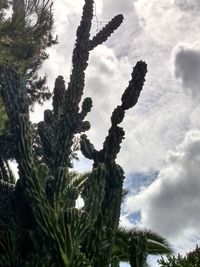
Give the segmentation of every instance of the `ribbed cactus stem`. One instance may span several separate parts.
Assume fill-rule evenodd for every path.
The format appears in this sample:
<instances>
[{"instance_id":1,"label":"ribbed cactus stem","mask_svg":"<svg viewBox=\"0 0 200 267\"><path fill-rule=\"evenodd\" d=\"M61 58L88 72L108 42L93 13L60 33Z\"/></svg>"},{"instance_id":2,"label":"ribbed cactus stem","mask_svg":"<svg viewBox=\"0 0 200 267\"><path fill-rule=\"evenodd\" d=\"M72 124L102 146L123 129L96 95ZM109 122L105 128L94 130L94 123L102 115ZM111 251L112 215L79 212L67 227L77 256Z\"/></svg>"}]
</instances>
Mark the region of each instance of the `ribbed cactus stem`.
<instances>
[{"instance_id":1,"label":"ribbed cactus stem","mask_svg":"<svg viewBox=\"0 0 200 267\"><path fill-rule=\"evenodd\" d=\"M91 144L91 143L87 137L86 135L81 135L81 150L83 154L86 158L95 160L95 159L97 152L95 149L93 144Z\"/></svg>"},{"instance_id":2,"label":"ribbed cactus stem","mask_svg":"<svg viewBox=\"0 0 200 267\"><path fill-rule=\"evenodd\" d=\"M124 128L122 128L118 126L111 126L110 130L109 128L109 133L104 143L103 147L104 161L107 162L114 162L119 152L121 147L120 148L121 143L124 138L125 133L123 129Z\"/></svg>"},{"instance_id":3,"label":"ribbed cactus stem","mask_svg":"<svg viewBox=\"0 0 200 267\"><path fill-rule=\"evenodd\" d=\"M106 41L115 30L122 24L123 20L123 15L119 14L120 15L115 16L103 29L98 32L96 36L93 37L89 44L89 49L92 50L97 46L101 44Z\"/></svg>"},{"instance_id":4,"label":"ribbed cactus stem","mask_svg":"<svg viewBox=\"0 0 200 267\"><path fill-rule=\"evenodd\" d=\"M105 191L105 185L106 169L104 164L99 164L98 168L94 168L92 172L89 176L88 178L88 182L87 187L88 185L88 190L87 194L88 196L85 201L85 207L86 213L87 211L90 216L92 221L96 221L98 217L101 212L101 208L104 197Z\"/></svg>"},{"instance_id":5,"label":"ribbed cactus stem","mask_svg":"<svg viewBox=\"0 0 200 267\"><path fill-rule=\"evenodd\" d=\"M0 180L9 181L9 179L5 163L1 157L0 158Z\"/></svg>"},{"instance_id":6,"label":"ribbed cactus stem","mask_svg":"<svg viewBox=\"0 0 200 267\"><path fill-rule=\"evenodd\" d=\"M89 97L88 97L84 99L82 105L82 109L80 114L80 118L83 120L91 110L92 106L92 99Z\"/></svg>"},{"instance_id":7,"label":"ribbed cactus stem","mask_svg":"<svg viewBox=\"0 0 200 267\"><path fill-rule=\"evenodd\" d=\"M116 125L121 123L123 120L125 115L125 111L124 110L121 106L117 106L113 112L111 117L111 121L112 125Z\"/></svg>"},{"instance_id":8,"label":"ribbed cactus stem","mask_svg":"<svg viewBox=\"0 0 200 267\"><path fill-rule=\"evenodd\" d=\"M54 92L53 97L53 104L52 102L54 115L57 119L59 113L60 116L61 114L61 109L63 105L63 101L65 90L65 82L62 76L58 76L55 82Z\"/></svg>"},{"instance_id":9,"label":"ribbed cactus stem","mask_svg":"<svg viewBox=\"0 0 200 267\"><path fill-rule=\"evenodd\" d=\"M129 84L121 98L122 102L122 108L126 110L134 106L137 102L145 80L145 76L147 72L147 66L145 62L141 61L139 61L133 69L132 75L132 79L130 80Z\"/></svg>"},{"instance_id":10,"label":"ribbed cactus stem","mask_svg":"<svg viewBox=\"0 0 200 267\"><path fill-rule=\"evenodd\" d=\"M88 121L82 121L84 122L80 122L80 124L75 133L79 133L87 131L90 129L90 122Z\"/></svg>"},{"instance_id":11,"label":"ribbed cactus stem","mask_svg":"<svg viewBox=\"0 0 200 267\"><path fill-rule=\"evenodd\" d=\"M67 112L69 111L78 110L78 105L80 101L82 96L85 83L85 75L84 71L86 70L88 64L89 54L89 43L90 31L92 22L93 14L93 0L85 0L85 4L83 8L83 13L80 25L77 30L77 37L73 53L72 62L73 67L72 68L72 73L70 77L70 80L66 94L66 100L65 107Z\"/></svg>"}]
</instances>

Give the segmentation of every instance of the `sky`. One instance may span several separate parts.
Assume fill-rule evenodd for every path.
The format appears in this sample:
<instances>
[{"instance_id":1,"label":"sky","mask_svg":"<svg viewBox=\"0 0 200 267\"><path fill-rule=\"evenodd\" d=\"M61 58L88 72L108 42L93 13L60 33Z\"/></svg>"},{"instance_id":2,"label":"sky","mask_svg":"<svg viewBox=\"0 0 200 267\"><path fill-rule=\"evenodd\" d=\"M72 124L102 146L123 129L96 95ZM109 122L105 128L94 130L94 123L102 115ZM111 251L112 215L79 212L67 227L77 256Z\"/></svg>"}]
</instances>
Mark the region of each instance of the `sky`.
<instances>
[{"instance_id":1,"label":"sky","mask_svg":"<svg viewBox=\"0 0 200 267\"><path fill-rule=\"evenodd\" d=\"M148 71L145 84L137 105L133 109L126 112L126 117L122 124L127 134L117 161L123 168L126 174L125 187L129 189L129 193L122 207L122 212L120 224L127 227L137 226L150 228L167 238L177 252L183 253L195 248L196 243L200 243L200 208L199 201L200 181L199 177L200 159L200 74L200 4L199 0L95 0L95 15L92 31L92 35L96 34L113 16L122 13L125 19L123 25L112 35L108 41L94 50L90 56L89 66L86 75L86 85L84 95L93 98L93 108L87 119L91 122L91 128L87 134L97 149L101 148L110 126L110 117L113 110L120 102L120 98L130 79L133 66L140 60L144 60L148 66ZM59 44L49 50L50 58L44 63L41 73L48 73L48 85L53 88L55 78L59 75L63 75L67 84L71 69L71 53L74 46L76 28L80 20L83 0L54 0L55 32L58 36ZM85 171L91 167L91 163L80 156L81 161L75 164L76 170ZM38 121L42 119L41 107L35 107L35 111L31 120ZM157 262L151 259L150 264L155 267ZM45 107L49 108L49 102Z\"/></svg>"}]
</instances>

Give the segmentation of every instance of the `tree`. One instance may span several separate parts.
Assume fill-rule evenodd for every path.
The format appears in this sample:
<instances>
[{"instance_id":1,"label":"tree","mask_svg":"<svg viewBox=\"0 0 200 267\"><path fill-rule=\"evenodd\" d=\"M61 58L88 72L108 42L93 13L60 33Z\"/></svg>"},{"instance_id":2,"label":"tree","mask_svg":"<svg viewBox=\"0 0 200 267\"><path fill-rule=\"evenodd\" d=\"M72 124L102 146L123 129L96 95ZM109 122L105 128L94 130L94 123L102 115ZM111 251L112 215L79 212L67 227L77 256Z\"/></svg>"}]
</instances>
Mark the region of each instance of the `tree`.
<instances>
[{"instance_id":1,"label":"tree","mask_svg":"<svg viewBox=\"0 0 200 267\"><path fill-rule=\"evenodd\" d=\"M185 267L196 267L200 266L200 249L197 245L196 247L193 251L188 253L184 256L183 256L179 254L176 256L167 256L167 258L166 259L162 258L158 262L161 267L180 267L178 266Z\"/></svg>"},{"instance_id":2,"label":"tree","mask_svg":"<svg viewBox=\"0 0 200 267\"><path fill-rule=\"evenodd\" d=\"M156 233L150 230L145 229L133 228L129 230L125 228L119 227L116 233L115 240L115 244L113 248L113 252L112 263L111 267L119 267L119 262L123 261L125 262L129 262L132 267L139 267L146 266L146 260L148 255L156 255L171 254L173 251L169 243L163 237Z\"/></svg>"},{"instance_id":3,"label":"tree","mask_svg":"<svg viewBox=\"0 0 200 267\"><path fill-rule=\"evenodd\" d=\"M111 21L90 40L90 32L93 15L93 0L85 0L81 22L77 30L77 37L72 58L73 67L69 83L66 89L64 78L59 75L55 82L52 109L44 111L44 120L37 125L37 133L33 134L32 125L29 119L29 77L26 66L30 66L35 70L32 60L15 65L11 56L7 63L6 56L0 67L1 78L0 85L2 92L2 98L9 121L9 131L4 140L4 157L13 158L18 162L19 178L15 185L10 182L0 181L0 266L9 267L53 266L60 267L108 267L112 260L113 250L116 243L120 212L124 174L123 170L115 161L125 134L123 129L119 125L124 119L125 111L134 106L137 102L144 83L147 70L146 62L139 61L133 69L131 79L121 98L121 104L114 109L111 118L111 126L101 150L96 150L85 134L81 135L81 150L84 156L93 161L93 168L84 183L78 183L70 172L73 141L77 133L85 132L90 128L90 124L85 119L92 106L92 101L89 97L84 99L80 109L80 104L85 82L85 71L87 67L90 53L97 45L101 44L119 27L123 20L123 15L117 15ZM20 30L24 29L24 1L19 2L12 18L20 26ZM84 200L84 207L80 209L75 208L75 203L80 193ZM13 45L10 32L8 46ZM13 143L16 144L13 149L9 148ZM35 148L35 138L39 141Z\"/></svg>"},{"instance_id":4,"label":"tree","mask_svg":"<svg viewBox=\"0 0 200 267\"><path fill-rule=\"evenodd\" d=\"M48 56L46 52L46 48L51 46L56 43L56 39L53 39L52 30L53 25L52 4L51 0L12 0L10 4L5 0L0 6L0 10L2 15L0 21L0 65L4 65L11 66L23 76L26 78L27 83L26 88L32 105L35 101L41 102L51 96L48 89L45 85L46 77L39 77L37 72L42 63ZM12 16L5 18L5 9L11 6L12 10Z\"/></svg>"},{"instance_id":5,"label":"tree","mask_svg":"<svg viewBox=\"0 0 200 267\"><path fill-rule=\"evenodd\" d=\"M52 34L53 28L52 1L46 0L15 0L9 1L5 0L0 2L0 67L9 66L13 68L26 79L26 88L28 101L30 102L30 108L33 108L34 103L37 102L41 103L45 100L50 98L51 94L46 84L46 76L42 77L38 76L38 70L43 62L48 56L46 52L46 48L51 46L56 43L56 39L54 39ZM0 83L0 160L3 164L0 164L0 172L5 174L5 167L8 163L7 161L14 158L14 152L16 144L15 139L14 132L10 130L10 125L8 117L2 101L4 91L2 87L3 83ZM10 16L5 16L8 9L12 11ZM3 73L1 70L0 75L0 79L3 79ZM5 175L0 177L3 179L8 176ZM34 131L34 127L32 127L33 135L35 135ZM7 148L5 151L5 145Z\"/></svg>"}]
</instances>

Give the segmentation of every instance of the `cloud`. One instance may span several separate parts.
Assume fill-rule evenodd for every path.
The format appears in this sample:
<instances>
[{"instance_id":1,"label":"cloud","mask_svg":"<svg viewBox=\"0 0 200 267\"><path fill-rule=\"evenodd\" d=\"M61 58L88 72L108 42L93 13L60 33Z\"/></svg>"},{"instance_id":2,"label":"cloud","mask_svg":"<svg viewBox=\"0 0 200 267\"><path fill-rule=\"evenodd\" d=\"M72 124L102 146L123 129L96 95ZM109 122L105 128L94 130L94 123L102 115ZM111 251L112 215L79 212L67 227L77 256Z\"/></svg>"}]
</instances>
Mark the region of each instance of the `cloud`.
<instances>
[{"instance_id":1,"label":"cloud","mask_svg":"<svg viewBox=\"0 0 200 267\"><path fill-rule=\"evenodd\" d=\"M165 164L165 159L167 151L173 148L178 142L179 144L191 125L190 118L190 114L193 110L193 106L188 99L180 94L174 92L168 93L163 92L163 96L153 95L150 99L151 93L149 87L145 86L144 91L135 109L131 110L125 119L124 126L126 130L126 137L122 146L122 150L119 156L119 162L129 174L137 171L144 173L159 171ZM197 118L193 122L193 126L198 122ZM150 102L146 102L148 98Z\"/></svg>"},{"instance_id":2,"label":"cloud","mask_svg":"<svg viewBox=\"0 0 200 267\"><path fill-rule=\"evenodd\" d=\"M200 23L199 14L197 8L199 8L198 0L193 0L189 1L185 0L172 0L168 1L162 0L159 1L155 0L141 0L135 2L135 6L137 14L140 20L140 23L145 32L146 35L154 39L158 43L164 45L172 46L176 45L179 40L185 41L190 40L194 41L199 38L199 21Z\"/></svg>"},{"instance_id":3,"label":"cloud","mask_svg":"<svg viewBox=\"0 0 200 267\"><path fill-rule=\"evenodd\" d=\"M104 16L108 16L112 15L113 16L119 13L127 15L128 13L132 13L134 10L134 6L132 2L133 1L128 0L124 0L123 2L120 0L112 0L108 1L103 1L103 8L102 13Z\"/></svg>"},{"instance_id":4,"label":"cloud","mask_svg":"<svg viewBox=\"0 0 200 267\"><path fill-rule=\"evenodd\" d=\"M190 46L186 44L179 44L172 50L172 55L173 69L175 77L180 81L185 92L190 94L194 97L200 96L200 49L196 46Z\"/></svg>"},{"instance_id":5,"label":"cloud","mask_svg":"<svg viewBox=\"0 0 200 267\"><path fill-rule=\"evenodd\" d=\"M156 180L147 188L134 197L129 197L126 204L126 209L130 217L130 213L141 212L141 225L148 227L167 237L172 243L180 248L188 248L194 246L197 241L200 241L199 231L200 229L199 225L200 215L199 199L200 183L199 177L200 155L200 130L192 130L187 133L183 142L181 145L177 146L176 150L172 151L168 154L167 163L166 167L161 170Z\"/></svg>"},{"instance_id":6,"label":"cloud","mask_svg":"<svg viewBox=\"0 0 200 267\"><path fill-rule=\"evenodd\" d=\"M193 12L198 13L200 9L200 4L199 0L175 0L174 4L175 2L175 6L176 5L181 9L184 11L189 12Z\"/></svg>"}]
</instances>

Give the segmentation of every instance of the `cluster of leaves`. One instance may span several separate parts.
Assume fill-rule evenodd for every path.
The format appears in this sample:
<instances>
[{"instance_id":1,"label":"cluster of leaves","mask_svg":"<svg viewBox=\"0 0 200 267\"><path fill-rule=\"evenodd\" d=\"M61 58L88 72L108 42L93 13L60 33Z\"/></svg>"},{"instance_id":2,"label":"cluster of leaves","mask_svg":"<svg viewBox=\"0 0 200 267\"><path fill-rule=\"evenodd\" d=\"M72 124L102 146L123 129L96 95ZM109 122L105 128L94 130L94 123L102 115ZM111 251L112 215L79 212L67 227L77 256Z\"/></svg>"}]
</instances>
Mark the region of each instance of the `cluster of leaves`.
<instances>
[{"instance_id":1,"label":"cluster of leaves","mask_svg":"<svg viewBox=\"0 0 200 267\"><path fill-rule=\"evenodd\" d=\"M123 20L123 15L116 15L97 35L90 39L90 32L93 15L93 0L85 0L81 22L77 30L77 37L72 59L73 66L70 80L67 87L62 76L58 76L55 82L53 97L52 110L44 110L44 120L33 126L29 118L29 112L31 101L35 101L33 92L30 88L30 81L34 81L37 68L46 57L45 48L54 41L51 36L52 21L51 5L49 1L13 0L12 5L13 15L6 20L2 20L0 31L0 45L3 49L0 65L0 86L3 103L8 120L8 127L0 136L0 267L93 267L118 267L121 260L129 261L132 267L140 267L145 264L148 253L157 254L163 254L171 252L171 247L162 237L150 231L130 231L119 228L120 210L123 192L124 173L122 168L115 162L121 147L121 143L124 137L124 129L118 125L124 120L125 111L133 107L137 102L144 83L147 70L146 62L139 61L133 69L131 79L121 98L121 104L116 107L111 116L111 127L100 151L96 149L84 133L80 139L80 147L84 156L93 161L93 167L91 172L83 176L74 175L70 172L74 141L75 136L89 130L90 124L84 119L90 111L92 106L91 98L85 98L80 106L82 96L85 83L85 71L88 65L90 51L103 42L119 27ZM7 162L14 157L18 165L19 178L15 184ZM80 195L84 201L84 206L80 209L76 208L76 200ZM18 37L14 41L14 34Z\"/></svg>"},{"instance_id":2,"label":"cluster of leaves","mask_svg":"<svg viewBox=\"0 0 200 267\"><path fill-rule=\"evenodd\" d=\"M196 267L200 266L200 249L197 245L196 247L194 250L194 251L188 253L184 256L183 256L179 254L176 256L171 256L169 254L165 260L162 256L161 260L158 261L161 267Z\"/></svg>"}]
</instances>

